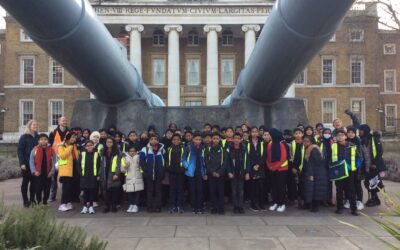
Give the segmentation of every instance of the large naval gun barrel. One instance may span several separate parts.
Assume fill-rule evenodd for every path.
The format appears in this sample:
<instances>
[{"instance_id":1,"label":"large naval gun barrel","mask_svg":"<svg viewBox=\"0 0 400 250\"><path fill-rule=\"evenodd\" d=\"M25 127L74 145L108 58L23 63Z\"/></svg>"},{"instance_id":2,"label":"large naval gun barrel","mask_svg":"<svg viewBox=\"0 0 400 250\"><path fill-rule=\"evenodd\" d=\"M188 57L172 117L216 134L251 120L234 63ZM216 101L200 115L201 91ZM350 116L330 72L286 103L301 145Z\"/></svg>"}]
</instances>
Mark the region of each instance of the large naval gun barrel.
<instances>
[{"instance_id":1,"label":"large naval gun barrel","mask_svg":"<svg viewBox=\"0 0 400 250\"><path fill-rule=\"evenodd\" d=\"M276 101L283 96L299 73L305 68L308 63L334 34L346 13L350 8L355 0L278 0L275 5L263 28L255 47L246 65L239 75L237 85L230 98L227 99L225 103L230 103L230 99L236 97L246 97L259 103L264 104Z\"/></svg>"},{"instance_id":2,"label":"large naval gun barrel","mask_svg":"<svg viewBox=\"0 0 400 250\"><path fill-rule=\"evenodd\" d=\"M0 0L0 5L19 22L27 33L39 46L60 63L95 95L98 101L107 104L119 104L134 98L144 98L150 106L163 106L163 102L146 87L138 73L123 54L118 43L111 35L104 25L97 17L91 5L85 0Z\"/></svg>"}]
</instances>

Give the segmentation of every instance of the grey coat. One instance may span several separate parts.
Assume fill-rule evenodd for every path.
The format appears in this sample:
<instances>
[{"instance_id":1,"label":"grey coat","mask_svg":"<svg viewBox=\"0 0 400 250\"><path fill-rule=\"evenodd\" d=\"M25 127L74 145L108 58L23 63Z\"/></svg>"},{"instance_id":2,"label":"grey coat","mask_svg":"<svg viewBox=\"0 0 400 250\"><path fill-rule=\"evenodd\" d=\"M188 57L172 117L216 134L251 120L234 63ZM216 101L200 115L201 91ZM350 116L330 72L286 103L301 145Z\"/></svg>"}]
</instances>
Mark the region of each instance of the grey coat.
<instances>
[{"instance_id":1,"label":"grey coat","mask_svg":"<svg viewBox=\"0 0 400 250\"><path fill-rule=\"evenodd\" d=\"M121 171L121 164L122 158L123 158L121 153L117 154L119 155L112 156L111 163L110 161L108 165L107 162L107 158L104 154L101 161L100 172L100 178L101 184L104 190L106 190L112 188L117 188L121 186L121 179L120 175ZM112 172L112 166L114 157L117 157L117 165L115 169L115 172ZM113 176L115 175L119 176L117 180L113 181Z\"/></svg>"}]
</instances>

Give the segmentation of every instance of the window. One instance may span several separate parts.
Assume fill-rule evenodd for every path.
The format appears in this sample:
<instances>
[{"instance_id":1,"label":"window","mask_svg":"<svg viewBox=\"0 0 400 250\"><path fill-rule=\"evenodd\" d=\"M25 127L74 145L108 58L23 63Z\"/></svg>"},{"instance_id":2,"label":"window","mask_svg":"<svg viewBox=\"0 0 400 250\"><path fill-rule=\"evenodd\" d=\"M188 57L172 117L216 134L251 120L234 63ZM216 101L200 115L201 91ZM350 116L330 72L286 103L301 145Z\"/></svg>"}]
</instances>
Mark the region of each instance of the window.
<instances>
[{"instance_id":1,"label":"window","mask_svg":"<svg viewBox=\"0 0 400 250\"><path fill-rule=\"evenodd\" d=\"M233 85L234 83L234 59L232 58L224 58L226 59L221 59L221 84L224 85Z\"/></svg>"},{"instance_id":2,"label":"window","mask_svg":"<svg viewBox=\"0 0 400 250\"><path fill-rule=\"evenodd\" d=\"M198 59L187 59L187 85L199 85L200 83L200 60Z\"/></svg>"},{"instance_id":3,"label":"window","mask_svg":"<svg viewBox=\"0 0 400 250\"><path fill-rule=\"evenodd\" d=\"M34 84L35 72L35 60L34 56L24 56L20 58L20 80L21 84Z\"/></svg>"},{"instance_id":4,"label":"window","mask_svg":"<svg viewBox=\"0 0 400 250\"><path fill-rule=\"evenodd\" d=\"M230 30L224 30L222 34L222 45L226 46L233 45L233 32Z\"/></svg>"},{"instance_id":5,"label":"window","mask_svg":"<svg viewBox=\"0 0 400 250\"><path fill-rule=\"evenodd\" d=\"M385 127L388 128L392 128L396 126L397 110L397 105L395 104L386 104L385 107Z\"/></svg>"},{"instance_id":6,"label":"window","mask_svg":"<svg viewBox=\"0 0 400 250\"><path fill-rule=\"evenodd\" d=\"M352 68L350 69L351 75L351 83L354 84L363 84L364 82L364 61L362 57L358 56L352 56L351 59L350 67Z\"/></svg>"},{"instance_id":7,"label":"window","mask_svg":"<svg viewBox=\"0 0 400 250\"><path fill-rule=\"evenodd\" d=\"M364 30L360 29L352 29L354 30L350 30L350 42L360 42L364 41Z\"/></svg>"},{"instance_id":8,"label":"window","mask_svg":"<svg viewBox=\"0 0 400 250\"><path fill-rule=\"evenodd\" d=\"M335 58L331 57L323 57L322 60L321 64L322 70L322 75L321 73L322 79L321 78L322 84L335 84L336 80L336 62Z\"/></svg>"},{"instance_id":9,"label":"window","mask_svg":"<svg viewBox=\"0 0 400 250\"><path fill-rule=\"evenodd\" d=\"M193 30L188 33L188 45L193 46L198 46L199 44L199 36L197 32L198 31Z\"/></svg>"},{"instance_id":10,"label":"window","mask_svg":"<svg viewBox=\"0 0 400 250\"><path fill-rule=\"evenodd\" d=\"M23 42L33 42L33 41L26 33L22 28L20 31L20 41Z\"/></svg>"},{"instance_id":11,"label":"window","mask_svg":"<svg viewBox=\"0 0 400 250\"><path fill-rule=\"evenodd\" d=\"M322 120L323 124L327 124L331 125L336 116L336 100L334 99L322 99L322 108L321 106L322 114Z\"/></svg>"},{"instance_id":12,"label":"window","mask_svg":"<svg viewBox=\"0 0 400 250\"><path fill-rule=\"evenodd\" d=\"M383 53L386 54L396 54L396 44L384 44L383 49Z\"/></svg>"},{"instance_id":13,"label":"window","mask_svg":"<svg viewBox=\"0 0 400 250\"><path fill-rule=\"evenodd\" d=\"M50 67L50 71L49 69L50 75L50 83L53 84L62 84L64 83L64 79L63 68L58 62L51 58L50 59L50 64L49 62Z\"/></svg>"},{"instance_id":14,"label":"window","mask_svg":"<svg viewBox=\"0 0 400 250\"><path fill-rule=\"evenodd\" d=\"M365 99L351 99L351 110L356 117L358 118L361 123L365 123Z\"/></svg>"},{"instance_id":15,"label":"window","mask_svg":"<svg viewBox=\"0 0 400 250\"><path fill-rule=\"evenodd\" d=\"M63 100L50 100L49 103L49 113L50 111L49 118L49 124L52 128L52 126L57 126L58 124L58 119L63 116Z\"/></svg>"},{"instance_id":16,"label":"window","mask_svg":"<svg viewBox=\"0 0 400 250\"><path fill-rule=\"evenodd\" d=\"M153 68L153 85L159 85L157 86L164 85L165 85L165 59L161 58L155 58L157 59L153 59L153 64L152 62Z\"/></svg>"},{"instance_id":17,"label":"window","mask_svg":"<svg viewBox=\"0 0 400 250\"><path fill-rule=\"evenodd\" d=\"M295 78L294 83L298 85L302 85L306 84L306 70L304 70Z\"/></svg>"},{"instance_id":18,"label":"window","mask_svg":"<svg viewBox=\"0 0 400 250\"><path fill-rule=\"evenodd\" d=\"M395 92L396 90L396 70L392 69L388 70L384 70L384 91L387 92Z\"/></svg>"},{"instance_id":19,"label":"window","mask_svg":"<svg viewBox=\"0 0 400 250\"><path fill-rule=\"evenodd\" d=\"M202 101L185 101L185 106L190 107L196 106L200 106L202 105Z\"/></svg>"},{"instance_id":20,"label":"window","mask_svg":"<svg viewBox=\"0 0 400 250\"><path fill-rule=\"evenodd\" d=\"M30 120L34 119L34 100L20 100L20 125L22 126L26 126L27 122Z\"/></svg>"},{"instance_id":21,"label":"window","mask_svg":"<svg viewBox=\"0 0 400 250\"><path fill-rule=\"evenodd\" d=\"M336 34L337 33L333 34L329 41L330 42L335 42L336 40Z\"/></svg>"},{"instance_id":22,"label":"window","mask_svg":"<svg viewBox=\"0 0 400 250\"><path fill-rule=\"evenodd\" d=\"M158 29L153 32L153 45L158 46L163 46L165 43L164 31L163 33L162 31Z\"/></svg>"}]
</instances>

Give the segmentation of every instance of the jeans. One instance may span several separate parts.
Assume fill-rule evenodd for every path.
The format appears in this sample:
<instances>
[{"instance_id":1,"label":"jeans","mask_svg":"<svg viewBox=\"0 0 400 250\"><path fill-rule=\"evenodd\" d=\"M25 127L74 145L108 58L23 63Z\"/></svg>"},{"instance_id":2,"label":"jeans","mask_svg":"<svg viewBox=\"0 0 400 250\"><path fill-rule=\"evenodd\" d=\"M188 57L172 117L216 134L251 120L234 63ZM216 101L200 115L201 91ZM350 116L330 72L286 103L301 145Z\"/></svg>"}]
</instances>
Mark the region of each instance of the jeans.
<instances>
[{"instance_id":1,"label":"jeans","mask_svg":"<svg viewBox=\"0 0 400 250\"><path fill-rule=\"evenodd\" d=\"M210 195L212 208L216 209L219 211L223 211L224 209L224 186L225 182L223 177L216 178L218 177L209 176L209 178L208 178L210 190L209 189Z\"/></svg>"},{"instance_id":2,"label":"jeans","mask_svg":"<svg viewBox=\"0 0 400 250\"><path fill-rule=\"evenodd\" d=\"M35 190L34 177L31 173L29 169L29 166L28 165L26 166L27 170L22 170L22 178L21 191L23 199L23 200L26 204L28 201L34 202L35 200ZM29 187L29 199L28 196L28 185Z\"/></svg>"},{"instance_id":3,"label":"jeans","mask_svg":"<svg viewBox=\"0 0 400 250\"><path fill-rule=\"evenodd\" d=\"M146 182L147 207L150 208L161 208L162 199L162 195L161 193L162 191L161 186L162 186L160 178L156 178L154 181L151 177L147 177L145 184Z\"/></svg>"},{"instance_id":4,"label":"jeans","mask_svg":"<svg viewBox=\"0 0 400 250\"><path fill-rule=\"evenodd\" d=\"M190 201L192 209L198 210L199 209L203 209L203 178L200 176L193 176L195 177L190 177L188 178L190 193Z\"/></svg>"},{"instance_id":5,"label":"jeans","mask_svg":"<svg viewBox=\"0 0 400 250\"><path fill-rule=\"evenodd\" d=\"M56 198L58 186L58 171L56 170L54 174L51 179L52 179L50 193L50 198L51 200L55 200Z\"/></svg>"},{"instance_id":6,"label":"jeans","mask_svg":"<svg viewBox=\"0 0 400 250\"><path fill-rule=\"evenodd\" d=\"M49 197L50 192L51 178L49 178L46 176L36 176L34 177L35 181L36 197L37 202L47 204L47 201Z\"/></svg>"},{"instance_id":7,"label":"jeans","mask_svg":"<svg viewBox=\"0 0 400 250\"><path fill-rule=\"evenodd\" d=\"M350 203L350 207L352 211L356 211L357 210L356 206L355 191L355 180L356 176L354 171L349 171L349 177L341 180L335 181L336 189L336 194L337 208L339 209L343 209L343 194L344 192L346 196Z\"/></svg>"},{"instance_id":8,"label":"jeans","mask_svg":"<svg viewBox=\"0 0 400 250\"><path fill-rule=\"evenodd\" d=\"M286 187L287 171L276 171L272 172L272 194L273 202L274 204L278 204L278 206L284 205L285 203L286 191Z\"/></svg>"},{"instance_id":9,"label":"jeans","mask_svg":"<svg viewBox=\"0 0 400 250\"><path fill-rule=\"evenodd\" d=\"M127 193L128 195L128 199L129 205L137 205L137 206L139 205L140 191L136 192L131 192Z\"/></svg>"},{"instance_id":10,"label":"jeans","mask_svg":"<svg viewBox=\"0 0 400 250\"><path fill-rule=\"evenodd\" d=\"M256 179L252 179L251 182L251 205L253 206L257 204L261 207L264 207L265 194L264 189L264 180L263 178L260 178Z\"/></svg>"},{"instance_id":11,"label":"jeans","mask_svg":"<svg viewBox=\"0 0 400 250\"><path fill-rule=\"evenodd\" d=\"M182 208L183 206L184 185L184 175L170 174L169 176L170 180L169 195L169 200L170 198L169 204L171 208L178 207Z\"/></svg>"}]
</instances>

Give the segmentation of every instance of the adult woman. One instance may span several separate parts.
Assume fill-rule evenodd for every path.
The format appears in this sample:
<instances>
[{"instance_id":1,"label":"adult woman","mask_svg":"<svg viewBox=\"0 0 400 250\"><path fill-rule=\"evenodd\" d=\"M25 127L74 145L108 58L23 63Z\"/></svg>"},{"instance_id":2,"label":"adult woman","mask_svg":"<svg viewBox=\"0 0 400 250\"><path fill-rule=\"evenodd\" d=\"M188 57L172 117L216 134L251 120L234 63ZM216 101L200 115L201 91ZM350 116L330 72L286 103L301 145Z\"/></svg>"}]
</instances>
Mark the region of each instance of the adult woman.
<instances>
[{"instance_id":1,"label":"adult woman","mask_svg":"<svg viewBox=\"0 0 400 250\"><path fill-rule=\"evenodd\" d=\"M305 208L310 208L312 212L317 212L318 210L319 203L326 200L328 193L328 181L326 169L324 163L320 149L317 145L313 144L312 145L313 137L309 136L305 136L303 139L303 143L305 148L305 153L303 167L301 176L303 184L304 189L303 196L305 203Z\"/></svg>"},{"instance_id":2,"label":"adult woman","mask_svg":"<svg viewBox=\"0 0 400 250\"><path fill-rule=\"evenodd\" d=\"M22 173L22 180L21 191L23 199L23 205L28 208L30 204L35 204L35 191L33 183L33 176L30 170L29 161L30 155L32 150L38 143L37 136L38 138L38 123L34 120L30 120L26 125L25 133L20 137L18 145L18 154L19 162ZM30 194L28 199L28 185L29 187L29 194Z\"/></svg>"}]
</instances>

